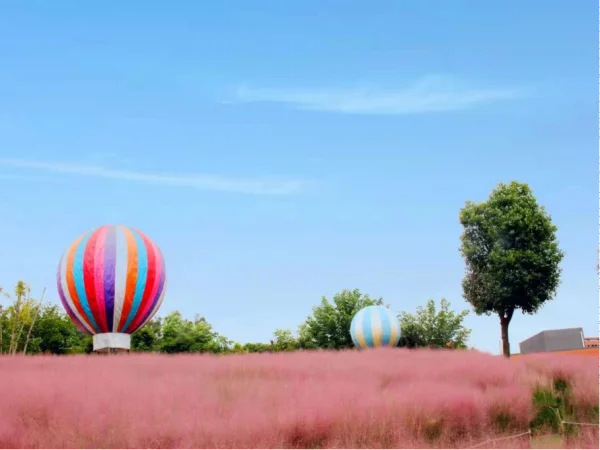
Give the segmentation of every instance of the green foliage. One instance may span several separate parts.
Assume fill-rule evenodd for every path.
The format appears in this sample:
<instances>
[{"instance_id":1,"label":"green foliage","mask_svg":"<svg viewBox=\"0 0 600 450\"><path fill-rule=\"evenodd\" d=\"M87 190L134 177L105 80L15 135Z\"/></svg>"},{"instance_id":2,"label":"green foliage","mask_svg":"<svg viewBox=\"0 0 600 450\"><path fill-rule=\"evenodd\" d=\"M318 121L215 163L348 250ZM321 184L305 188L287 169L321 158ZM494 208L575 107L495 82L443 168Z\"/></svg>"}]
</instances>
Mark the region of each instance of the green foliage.
<instances>
[{"instance_id":1,"label":"green foliage","mask_svg":"<svg viewBox=\"0 0 600 450\"><path fill-rule=\"evenodd\" d=\"M42 353L59 354L82 353L91 352L92 342L91 337L79 331L58 305L44 305L41 309L33 327L27 349L27 354L35 354ZM0 310L0 324L2 331L2 353L8 353L10 345L11 334L11 325L14 321L15 310L13 305ZM18 322L27 329L32 323L33 301L30 300L21 304ZM26 338L26 333L22 333L13 348L19 351L23 348Z\"/></svg>"},{"instance_id":2,"label":"green foliage","mask_svg":"<svg viewBox=\"0 0 600 450\"><path fill-rule=\"evenodd\" d=\"M537 434L541 434L551 432L556 433L560 432L563 435L568 437L577 434L579 430L575 423L580 422L586 422L591 423L598 422L598 405L591 405L575 401L571 389L570 381L561 377L558 377L553 380L551 389L539 387L534 391L533 398L533 404L536 410L536 414L530 424L530 428Z\"/></svg>"},{"instance_id":3,"label":"green foliage","mask_svg":"<svg viewBox=\"0 0 600 450\"><path fill-rule=\"evenodd\" d=\"M561 420L558 412L561 407L561 400L557 397L553 391L538 389L533 393L533 404L537 411L535 416L530 425L531 429L538 432L551 432L556 433L560 430Z\"/></svg>"},{"instance_id":4,"label":"green foliage","mask_svg":"<svg viewBox=\"0 0 600 450\"><path fill-rule=\"evenodd\" d=\"M244 353L261 353L268 352L272 351L272 347L270 344L260 343L247 343L242 345L238 343L234 345L237 352Z\"/></svg>"},{"instance_id":5,"label":"green foliage","mask_svg":"<svg viewBox=\"0 0 600 450\"><path fill-rule=\"evenodd\" d=\"M163 318L155 318L131 336L131 350L135 352L190 353L254 353L292 351L303 349L340 349L353 347L349 331L351 321L355 313L366 306L383 304L383 299L373 299L357 290L344 290L335 295L331 303L324 297L319 305L313 309L313 314L299 328L299 335L295 336L290 329L276 329L270 343L235 343L216 333L204 317L196 316L193 321L186 319L176 310ZM449 303L443 299L438 312L432 299L425 308L419 308L416 315L404 313L401 317L403 324L403 338L409 347L431 346L438 347L446 346L450 341L455 348L464 348L470 331L461 326L462 321L467 312L457 313L451 311ZM81 332L71 321L59 305L42 305L33 327L27 349L28 354L48 353L55 354L92 353L92 337ZM11 338L11 325L15 320L15 302L0 308L0 349L7 354ZM20 301L18 324L27 330L37 312L38 303L32 298ZM17 346L21 350L27 333L22 333Z\"/></svg>"},{"instance_id":6,"label":"green foliage","mask_svg":"<svg viewBox=\"0 0 600 450\"><path fill-rule=\"evenodd\" d=\"M272 345L273 351L294 351L300 349L300 343L298 339L293 336L291 330L287 329L277 329L274 333L274 340L272 341Z\"/></svg>"},{"instance_id":7,"label":"green foliage","mask_svg":"<svg viewBox=\"0 0 600 450\"><path fill-rule=\"evenodd\" d=\"M461 252L466 263L466 274L462 283L464 296L478 314L497 314L501 319L504 353L509 356L508 326L515 310L530 314L537 312L545 302L553 297L559 284L561 270L559 266L564 254L559 249L556 234L557 229L543 207L539 206L528 185L515 182L500 184L492 192L487 201L478 204L468 201L460 213L460 221L464 229L461 239Z\"/></svg>"},{"instance_id":8,"label":"green foliage","mask_svg":"<svg viewBox=\"0 0 600 450\"><path fill-rule=\"evenodd\" d=\"M312 313L300 327L299 332L299 341L302 348L336 349L353 348L353 344L350 335L350 324L355 313L367 306L383 304L383 299L371 299L368 294L362 295L359 290L344 290L336 294L333 298L332 304L323 296L320 305L314 307Z\"/></svg>"},{"instance_id":9,"label":"green foliage","mask_svg":"<svg viewBox=\"0 0 600 450\"><path fill-rule=\"evenodd\" d=\"M467 348L467 342L471 331L462 324L469 311L455 312L450 309L450 303L445 299L441 299L438 311L434 300L429 300L425 307L418 307L415 315L404 312L400 314L401 332L399 346L411 348L421 347L440 348Z\"/></svg>"},{"instance_id":10,"label":"green foliage","mask_svg":"<svg viewBox=\"0 0 600 450\"><path fill-rule=\"evenodd\" d=\"M498 410L500 411L493 411L491 415L492 421L496 429L501 432L507 432L512 429L516 429L518 424L513 415L506 411Z\"/></svg>"},{"instance_id":11,"label":"green foliage","mask_svg":"<svg viewBox=\"0 0 600 450\"><path fill-rule=\"evenodd\" d=\"M351 321L356 312L367 306L384 304L382 299L373 299L357 290L343 290L335 295L331 302L324 297L319 305L313 308L312 315L301 325L297 337L290 329L276 329L270 343L235 343L218 334L205 318L197 315L193 320L185 319L179 311L171 312L163 318L156 318L131 335L131 350L135 352L188 353L253 353L294 351L302 349L341 349L353 347L349 330ZM41 304L28 297L19 301L0 305L0 349L5 354L9 350L13 323L18 322L15 335L20 337L15 345L21 352L28 333L30 336L27 349L28 354L48 353L55 354L92 353L92 337L80 331L59 305ZM438 312L434 301L430 300L425 308L418 308L416 315L402 314L403 337L409 346L425 346L442 347L451 342L454 348L464 348L470 331L462 326L462 321L467 312L456 313L450 310L450 304L442 298ZM26 329L25 333L17 333L20 328ZM32 322L31 333L27 332Z\"/></svg>"},{"instance_id":12,"label":"green foliage","mask_svg":"<svg viewBox=\"0 0 600 450\"><path fill-rule=\"evenodd\" d=\"M159 343L162 337L162 321L160 318L156 318L147 323L145 326L131 335L131 351L154 352L159 351Z\"/></svg>"},{"instance_id":13,"label":"green foliage","mask_svg":"<svg viewBox=\"0 0 600 450\"><path fill-rule=\"evenodd\" d=\"M198 316L192 321L184 319L178 310L167 315L163 321L162 332L162 337L159 348L161 352L170 353L188 353L203 352L222 353L226 352L230 349L231 345L229 341L212 330L212 326L207 322L205 318Z\"/></svg>"},{"instance_id":14,"label":"green foliage","mask_svg":"<svg viewBox=\"0 0 600 450\"><path fill-rule=\"evenodd\" d=\"M42 353L59 354L91 353L93 349L92 337L80 331L72 322L60 306L48 304L42 305L30 298L25 283L17 284L16 290L20 296L6 306L0 304L0 353L22 352L28 333L30 337L27 347L27 354L37 354ZM200 352L223 353L231 351L232 343L212 330L212 326L203 318L197 317L192 321L183 319L179 312L174 312L161 319L155 319L131 336L131 351L178 353ZM11 300L9 296L3 295L7 300ZM30 334L29 329L33 322Z\"/></svg>"},{"instance_id":15,"label":"green foliage","mask_svg":"<svg viewBox=\"0 0 600 450\"><path fill-rule=\"evenodd\" d=\"M60 354L81 353L89 353L91 350L91 345L92 341L91 336L82 333L61 310L59 306L55 305L43 306L32 333L34 337L30 343L28 349L28 353L35 353L39 352L44 353Z\"/></svg>"}]
</instances>

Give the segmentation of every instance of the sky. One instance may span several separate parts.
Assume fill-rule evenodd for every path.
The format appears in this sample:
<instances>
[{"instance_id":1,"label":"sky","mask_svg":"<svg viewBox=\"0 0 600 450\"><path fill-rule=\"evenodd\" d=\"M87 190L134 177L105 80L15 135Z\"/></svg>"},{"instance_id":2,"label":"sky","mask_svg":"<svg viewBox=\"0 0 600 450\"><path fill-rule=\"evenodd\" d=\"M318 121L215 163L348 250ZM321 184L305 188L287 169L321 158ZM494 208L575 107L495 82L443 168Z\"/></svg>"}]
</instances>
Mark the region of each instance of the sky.
<instances>
[{"instance_id":1,"label":"sky","mask_svg":"<svg viewBox=\"0 0 600 450\"><path fill-rule=\"evenodd\" d=\"M587 336L598 336L596 164L596 5L591 2L540 1L344 1L340 0L179 2L144 1L54 2L4 0L0 4L0 286L8 288L21 278L31 285L35 296L46 286L48 301L59 303L55 278L61 254L80 234L105 224L122 224L142 230L163 250L170 281L160 316L177 309L190 319L198 312L220 333L239 342L268 341L276 328L296 329L322 297L353 288L385 300L393 310L413 312L429 299L447 298L455 310L468 309L460 288L465 266L459 252L461 227L457 216L467 200L484 201L498 182L525 181L553 218L564 253L562 281L556 297L535 316L516 314L510 326L511 350L518 351L518 342L544 329L583 327ZM464 323L472 330L470 346L499 354L499 318L470 314Z\"/></svg>"}]
</instances>

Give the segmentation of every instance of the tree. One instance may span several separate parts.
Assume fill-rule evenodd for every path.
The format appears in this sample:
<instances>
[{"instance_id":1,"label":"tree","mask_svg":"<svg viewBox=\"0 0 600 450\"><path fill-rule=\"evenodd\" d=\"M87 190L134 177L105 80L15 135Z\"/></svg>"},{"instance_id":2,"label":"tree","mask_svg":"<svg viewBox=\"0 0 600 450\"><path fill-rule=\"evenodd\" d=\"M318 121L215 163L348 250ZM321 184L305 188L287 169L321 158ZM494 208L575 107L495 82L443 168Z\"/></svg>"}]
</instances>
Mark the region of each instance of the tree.
<instances>
[{"instance_id":1,"label":"tree","mask_svg":"<svg viewBox=\"0 0 600 450\"><path fill-rule=\"evenodd\" d=\"M21 333L25 324L22 319L22 308L29 306L29 295L32 289L23 281L18 281L15 287L15 293L16 299L12 307L12 314L10 314L10 324L11 328L10 335L10 340L8 354L16 354Z\"/></svg>"},{"instance_id":2,"label":"tree","mask_svg":"<svg viewBox=\"0 0 600 450\"><path fill-rule=\"evenodd\" d=\"M4 351L4 343L8 344L7 354L15 355L21 349L26 348L27 336L31 337L31 333L26 331L28 327L30 331L35 321L39 306L38 302L29 296L31 290L24 282L19 281L15 288L16 299L4 309L0 315L0 329L3 333L0 337L0 342L2 342L2 351ZM9 300L11 296L6 296Z\"/></svg>"},{"instance_id":3,"label":"tree","mask_svg":"<svg viewBox=\"0 0 600 450\"><path fill-rule=\"evenodd\" d=\"M509 325L515 311L520 310L525 314L534 314L548 301L552 299L559 285L561 272L559 265L564 255L559 248L556 235L557 228L543 207L539 206L528 184L512 182L508 184L499 184L491 193L487 201L478 204L468 201L460 213L460 221L464 229L461 239L461 252L466 264L466 273L462 283L464 297L473 307L476 314L498 315L500 320L504 356L511 356L508 332Z\"/></svg>"},{"instance_id":4,"label":"tree","mask_svg":"<svg viewBox=\"0 0 600 450\"><path fill-rule=\"evenodd\" d=\"M412 348L419 347L442 348L467 348L467 342L471 331L463 326L462 322L469 312L468 310L457 313L450 309L450 304L447 300L442 298L440 302L440 310L436 310L435 300L429 300L425 307L418 307L415 315L404 312L399 317L401 324L401 335L398 346Z\"/></svg>"},{"instance_id":5,"label":"tree","mask_svg":"<svg viewBox=\"0 0 600 450\"><path fill-rule=\"evenodd\" d=\"M273 351L277 352L280 351L294 351L300 349L300 344L297 338L294 337L290 329L277 329L274 333L274 339L272 342Z\"/></svg>"},{"instance_id":6,"label":"tree","mask_svg":"<svg viewBox=\"0 0 600 450\"><path fill-rule=\"evenodd\" d=\"M322 297L321 304L313 308L312 313L300 327L299 332L299 344L304 348L337 349L351 348L354 346L350 335L350 325L353 317L359 310L367 306L383 304L383 299L371 299L368 294L362 295L359 289L352 290L343 290L333 296L333 303L329 302L326 297Z\"/></svg>"},{"instance_id":7,"label":"tree","mask_svg":"<svg viewBox=\"0 0 600 450\"><path fill-rule=\"evenodd\" d=\"M228 351L232 344L225 338L212 330L212 326L204 318L197 315L193 321L188 320L183 318L180 312L176 311L167 315L164 320L162 328L162 337L159 348L161 352L172 353L189 353L200 352L223 353Z\"/></svg>"},{"instance_id":8,"label":"tree","mask_svg":"<svg viewBox=\"0 0 600 450\"><path fill-rule=\"evenodd\" d=\"M4 323L7 321L6 310L0 303L0 355L3 354L4 350L3 344L4 340L4 332L5 328ZM7 293L0 287L0 298L5 297L3 298L10 299L10 295Z\"/></svg>"},{"instance_id":9,"label":"tree","mask_svg":"<svg viewBox=\"0 0 600 450\"><path fill-rule=\"evenodd\" d=\"M260 353L269 352L272 350L272 346L270 344L260 343L246 343L241 346L241 353ZM234 351L240 351L240 347L234 345Z\"/></svg>"},{"instance_id":10,"label":"tree","mask_svg":"<svg viewBox=\"0 0 600 450\"><path fill-rule=\"evenodd\" d=\"M179 311L174 311L166 316L164 320L162 332L163 338L160 344L160 350L167 353L177 353L198 351L198 347L194 341L193 330L193 324L189 321L184 319Z\"/></svg>"},{"instance_id":11,"label":"tree","mask_svg":"<svg viewBox=\"0 0 600 450\"><path fill-rule=\"evenodd\" d=\"M47 304L41 308L37 321L32 330L31 338L27 351L32 354L39 353L63 354L92 353L92 337L83 333L72 323L70 319L59 306Z\"/></svg>"},{"instance_id":12,"label":"tree","mask_svg":"<svg viewBox=\"0 0 600 450\"><path fill-rule=\"evenodd\" d=\"M40 312L43 302L43 300L46 289L42 290L42 294L34 313L31 324L30 325L23 348L23 352L24 356L26 354L28 345L31 338L31 333L33 329Z\"/></svg>"},{"instance_id":13,"label":"tree","mask_svg":"<svg viewBox=\"0 0 600 450\"><path fill-rule=\"evenodd\" d=\"M142 328L131 335L131 348L133 351L144 352L153 352L158 351L162 334L162 322L160 318L154 318Z\"/></svg>"}]
</instances>

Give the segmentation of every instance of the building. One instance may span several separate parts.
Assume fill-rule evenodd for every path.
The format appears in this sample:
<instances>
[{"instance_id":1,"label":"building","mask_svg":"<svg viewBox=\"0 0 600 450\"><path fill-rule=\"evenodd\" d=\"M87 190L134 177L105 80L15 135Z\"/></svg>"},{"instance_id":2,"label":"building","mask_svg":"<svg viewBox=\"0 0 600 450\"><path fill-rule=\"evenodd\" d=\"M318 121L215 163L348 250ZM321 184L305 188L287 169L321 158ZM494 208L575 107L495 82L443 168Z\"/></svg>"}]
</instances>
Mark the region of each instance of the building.
<instances>
[{"instance_id":1,"label":"building","mask_svg":"<svg viewBox=\"0 0 600 450\"><path fill-rule=\"evenodd\" d=\"M567 328L569 329L550 330L546 330L536 334L529 338L523 341L519 345L521 354L561 351L569 350L582 349L587 347L582 328ZM598 338L590 338L595 340L595 346L598 347ZM593 341L589 340L591 346Z\"/></svg>"},{"instance_id":2,"label":"building","mask_svg":"<svg viewBox=\"0 0 600 450\"><path fill-rule=\"evenodd\" d=\"M545 354L551 355L555 355L559 356L562 355L566 355L584 357L592 357L596 359L596 360L600 359L600 348L580 348L570 350L558 351L547 353ZM517 353L515 354L511 354L511 359L516 359L532 357L536 355L540 355L540 353L534 353L522 355L522 354Z\"/></svg>"},{"instance_id":3,"label":"building","mask_svg":"<svg viewBox=\"0 0 600 450\"><path fill-rule=\"evenodd\" d=\"M599 348L599 338L597 337L588 337L584 338L586 348Z\"/></svg>"}]
</instances>

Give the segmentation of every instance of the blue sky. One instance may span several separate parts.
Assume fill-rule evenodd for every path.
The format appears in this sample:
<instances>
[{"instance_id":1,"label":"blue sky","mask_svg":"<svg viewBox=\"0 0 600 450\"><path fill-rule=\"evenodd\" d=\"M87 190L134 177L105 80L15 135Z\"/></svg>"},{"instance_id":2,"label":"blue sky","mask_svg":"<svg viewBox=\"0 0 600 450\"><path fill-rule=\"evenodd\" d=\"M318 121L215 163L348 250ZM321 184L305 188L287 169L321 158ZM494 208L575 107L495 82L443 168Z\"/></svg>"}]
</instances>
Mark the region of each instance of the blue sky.
<instances>
[{"instance_id":1,"label":"blue sky","mask_svg":"<svg viewBox=\"0 0 600 450\"><path fill-rule=\"evenodd\" d=\"M243 342L269 339L274 328L297 328L321 297L346 288L357 288L386 300L393 309L411 311L431 298L446 297L457 310L468 307L460 294L464 266L458 250L461 230L457 214L467 200L483 201L498 182L516 180L528 182L559 228L559 242L566 253L559 295L536 316L516 315L510 327L513 352L524 338L546 328L582 326L587 335L597 335L596 99L596 5L590 2L381 1L377 2L307 0L300 2L262 1L178 2L24 2L0 1L0 224L0 285L7 287L24 278L39 292L46 285L56 303L55 272L62 252L80 233L110 222L140 228L161 247L167 262L169 288L161 314L177 309L189 316L200 312L224 335ZM499 352L499 319L470 315L466 323L473 329L471 345L486 351Z\"/></svg>"}]
</instances>

